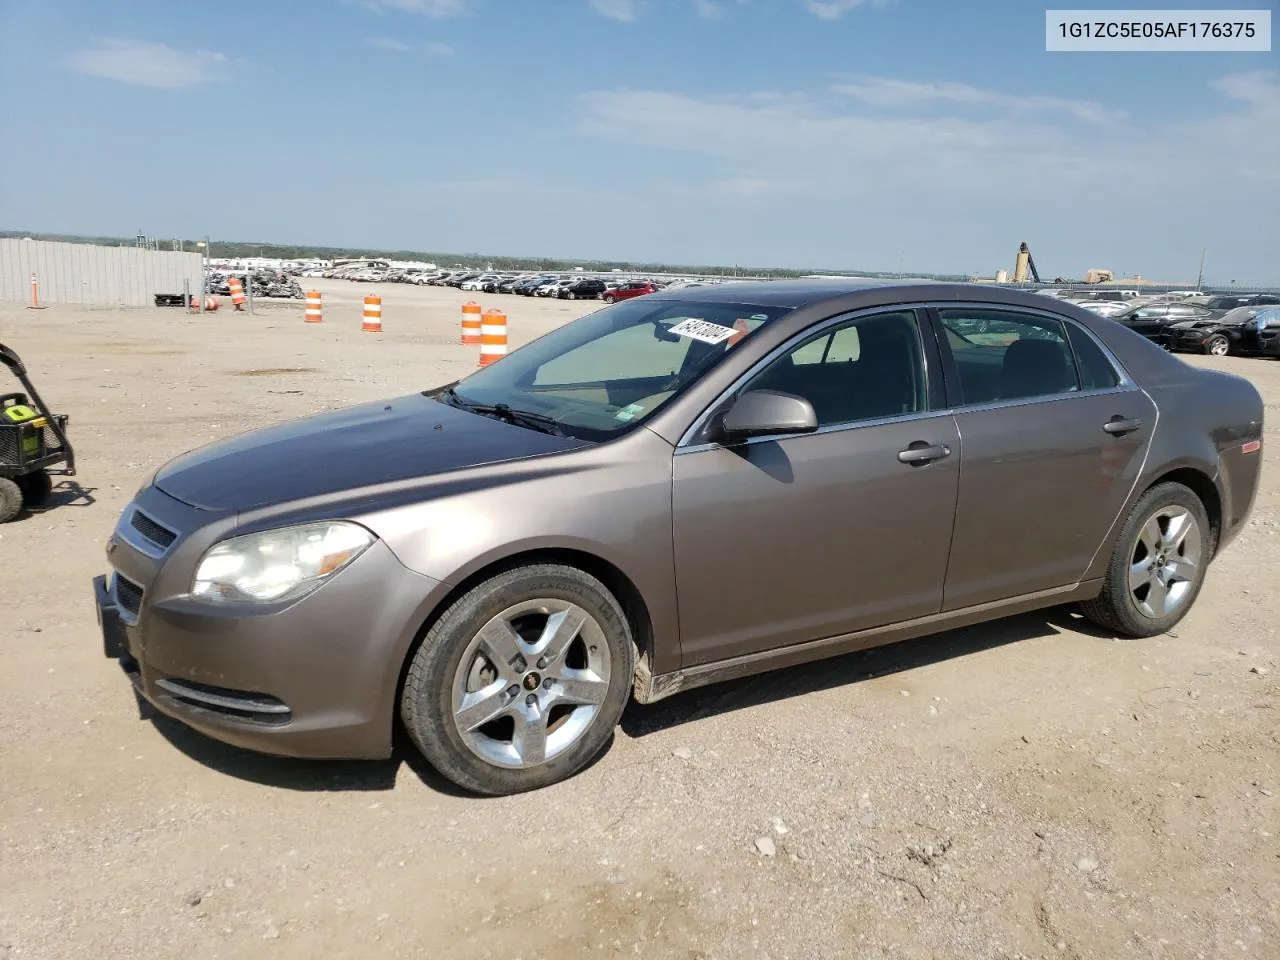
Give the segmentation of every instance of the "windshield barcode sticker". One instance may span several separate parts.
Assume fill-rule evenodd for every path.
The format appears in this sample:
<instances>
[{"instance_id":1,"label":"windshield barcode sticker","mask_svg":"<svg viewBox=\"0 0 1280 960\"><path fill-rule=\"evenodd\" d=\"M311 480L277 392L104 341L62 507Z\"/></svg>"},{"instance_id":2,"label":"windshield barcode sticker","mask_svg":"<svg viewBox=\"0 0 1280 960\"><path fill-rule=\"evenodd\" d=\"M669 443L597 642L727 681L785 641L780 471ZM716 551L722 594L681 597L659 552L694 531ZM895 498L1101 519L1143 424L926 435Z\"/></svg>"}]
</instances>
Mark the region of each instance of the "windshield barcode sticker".
<instances>
[{"instance_id":1,"label":"windshield barcode sticker","mask_svg":"<svg viewBox=\"0 0 1280 960\"><path fill-rule=\"evenodd\" d=\"M734 336L738 331L732 328L709 322L701 319L690 318L683 320L669 329L671 333L687 337L711 344L717 344Z\"/></svg>"}]
</instances>

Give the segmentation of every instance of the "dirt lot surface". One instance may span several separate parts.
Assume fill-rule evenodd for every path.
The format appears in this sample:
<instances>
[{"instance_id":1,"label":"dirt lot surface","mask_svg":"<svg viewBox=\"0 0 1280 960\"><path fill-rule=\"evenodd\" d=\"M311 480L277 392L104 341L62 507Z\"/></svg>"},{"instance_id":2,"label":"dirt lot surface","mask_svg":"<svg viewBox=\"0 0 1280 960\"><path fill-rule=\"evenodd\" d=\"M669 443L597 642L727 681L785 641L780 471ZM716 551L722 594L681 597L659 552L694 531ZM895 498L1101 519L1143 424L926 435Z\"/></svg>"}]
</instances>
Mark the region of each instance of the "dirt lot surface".
<instances>
[{"instance_id":1,"label":"dirt lot surface","mask_svg":"<svg viewBox=\"0 0 1280 960\"><path fill-rule=\"evenodd\" d=\"M20 351L50 404L71 415L83 493L60 489L55 506L0 528L4 623L0 675L0 958L597 958L1207 958L1280 955L1280 535L1280 362L1192 357L1251 377L1267 397L1264 485L1250 526L1213 567L1197 606L1172 636L1123 643L1089 630L1067 609L1016 619L683 695L650 708L631 707L607 755L575 780L541 792L491 801L457 795L406 749L383 763L303 762L264 758L219 745L169 722L141 720L124 674L101 655L90 578L107 569L102 548L119 512L154 467L192 446L300 414L418 390L469 372L477 349L456 344L461 294L449 289L384 286L384 334L360 332L359 285L316 280L326 295L324 324L305 326L300 303L259 306L259 315L189 315L181 310L0 307L0 340ZM511 297L476 297L509 312L515 345L593 306Z\"/></svg>"}]
</instances>

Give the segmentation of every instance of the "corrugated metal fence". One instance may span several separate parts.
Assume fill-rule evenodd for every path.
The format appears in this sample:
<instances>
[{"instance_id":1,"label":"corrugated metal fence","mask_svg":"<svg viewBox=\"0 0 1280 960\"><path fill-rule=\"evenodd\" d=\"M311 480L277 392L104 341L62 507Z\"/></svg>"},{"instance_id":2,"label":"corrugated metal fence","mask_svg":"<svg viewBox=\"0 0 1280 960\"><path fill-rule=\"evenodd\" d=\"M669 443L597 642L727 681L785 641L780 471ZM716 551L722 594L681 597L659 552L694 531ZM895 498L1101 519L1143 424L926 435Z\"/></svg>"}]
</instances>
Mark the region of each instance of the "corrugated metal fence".
<instances>
[{"instance_id":1,"label":"corrugated metal fence","mask_svg":"<svg viewBox=\"0 0 1280 960\"><path fill-rule=\"evenodd\" d=\"M184 281L189 282L191 295L199 295L202 276L202 257L200 253L154 251L133 247L113 247L77 243L0 238L0 301L31 302L31 274L38 276L40 304L63 303L93 305L152 306L156 294L184 294Z\"/></svg>"}]
</instances>

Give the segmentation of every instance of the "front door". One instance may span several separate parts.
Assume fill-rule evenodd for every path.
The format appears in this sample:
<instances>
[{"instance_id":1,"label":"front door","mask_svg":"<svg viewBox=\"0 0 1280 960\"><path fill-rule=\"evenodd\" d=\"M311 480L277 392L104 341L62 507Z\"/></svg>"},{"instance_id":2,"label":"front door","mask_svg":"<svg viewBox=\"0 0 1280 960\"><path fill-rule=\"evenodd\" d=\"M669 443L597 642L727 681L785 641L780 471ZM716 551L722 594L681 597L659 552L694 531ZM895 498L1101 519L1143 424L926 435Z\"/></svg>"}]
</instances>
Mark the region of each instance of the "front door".
<instances>
[{"instance_id":1,"label":"front door","mask_svg":"<svg viewBox=\"0 0 1280 960\"><path fill-rule=\"evenodd\" d=\"M1155 423L1155 407L1144 393L1125 382L1091 337L1074 323L1018 311L958 308L938 311L958 388L956 419L962 439L961 471L955 528L946 583L944 610L952 610L1073 584L1083 575L1137 480ZM960 334L981 319L987 332Z\"/></svg>"},{"instance_id":2,"label":"front door","mask_svg":"<svg viewBox=\"0 0 1280 960\"><path fill-rule=\"evenodd\" d=\"M733 448L713 444L679 450L674 458L673 519L678 601L685 666L706 663L937 613L940 609L959 478L959 435L950 413L929 412L919 316L913 311L893 311L839 321L801 339L797 346L759 372L740 390L773 389L804 396L815 406L820 432L781 438L759 438Z\"/></svg>"}]
</instances>

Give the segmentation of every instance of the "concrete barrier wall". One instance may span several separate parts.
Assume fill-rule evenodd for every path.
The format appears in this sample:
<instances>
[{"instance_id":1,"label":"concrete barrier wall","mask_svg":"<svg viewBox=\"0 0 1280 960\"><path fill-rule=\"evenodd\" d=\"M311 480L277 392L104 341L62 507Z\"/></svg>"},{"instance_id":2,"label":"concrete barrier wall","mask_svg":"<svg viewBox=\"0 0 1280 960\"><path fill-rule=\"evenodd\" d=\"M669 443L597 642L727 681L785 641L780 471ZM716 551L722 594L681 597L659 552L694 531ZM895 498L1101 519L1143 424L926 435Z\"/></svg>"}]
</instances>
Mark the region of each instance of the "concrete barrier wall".
<instances>
[{"instance_id":1,"label":"concrete barrier wall","mask_svg":"<svg viewBox=\"0 0 1280 960\"><path fill-rule=\"evenodd\" d=\"M2 238L0 242L0 301L31 303L31 274L38 276L40 304L59 303L120 306L152 306L156 294L183 294L186 280L193 295L199 295L203 262L201 253L154 251L133 247L113 247L76 243Z\"/></svg>"}]
</instances>

